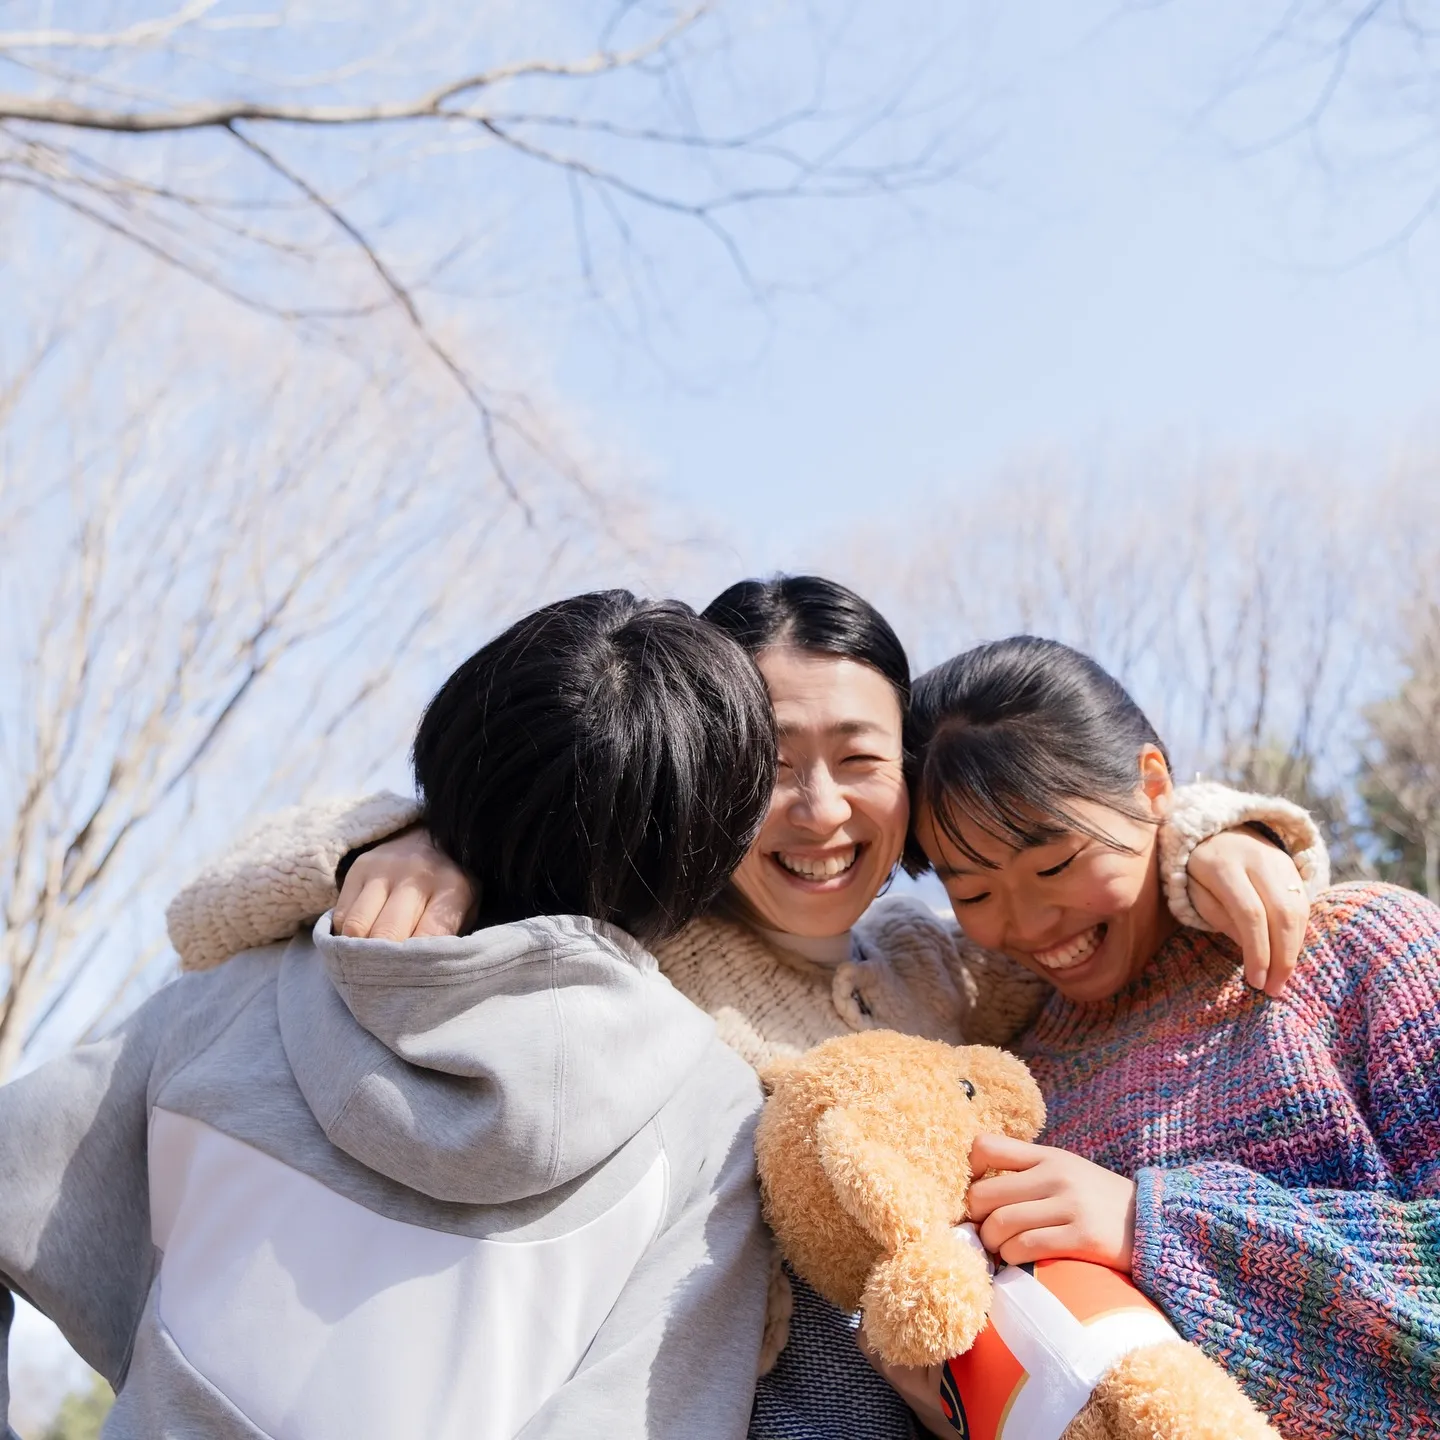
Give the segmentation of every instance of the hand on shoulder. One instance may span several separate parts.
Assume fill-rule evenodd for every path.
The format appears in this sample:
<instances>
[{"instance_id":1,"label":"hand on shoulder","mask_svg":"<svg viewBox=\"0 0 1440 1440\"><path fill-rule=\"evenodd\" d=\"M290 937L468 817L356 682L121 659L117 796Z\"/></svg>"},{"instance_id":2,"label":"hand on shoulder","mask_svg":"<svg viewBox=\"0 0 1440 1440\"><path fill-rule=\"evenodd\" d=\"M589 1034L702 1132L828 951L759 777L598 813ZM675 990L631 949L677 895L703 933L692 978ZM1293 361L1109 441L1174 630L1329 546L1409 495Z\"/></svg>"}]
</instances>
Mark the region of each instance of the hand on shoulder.
<instances>
[{"instance_id":1,"label":"hand on shoulder","mask_svg":"<svg viewBox=\"0 0 1440 1440\"><path fill-rule=\"evenodd\" d=\"M461 933L472 916L477 896L474 886L464 872L438 848L427 831L417 826L357 856L347 873L332 918L332 932L349 937L397 941L426 936L451 936Z\"/></svg>"}]
</instances>

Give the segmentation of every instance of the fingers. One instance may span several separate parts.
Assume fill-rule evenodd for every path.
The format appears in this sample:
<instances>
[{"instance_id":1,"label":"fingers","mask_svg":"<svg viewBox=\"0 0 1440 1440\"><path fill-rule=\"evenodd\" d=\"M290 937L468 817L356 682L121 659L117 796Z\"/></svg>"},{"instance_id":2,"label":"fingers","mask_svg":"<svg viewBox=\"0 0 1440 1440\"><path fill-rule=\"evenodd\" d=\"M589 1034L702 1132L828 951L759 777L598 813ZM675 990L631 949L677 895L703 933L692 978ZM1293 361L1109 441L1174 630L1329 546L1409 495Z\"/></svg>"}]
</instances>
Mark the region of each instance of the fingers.
<instances>
[{"instance_id":1,"label":"fingers","mask_svg":"<svg viewBox=\"0 0 1440 1440\"><path fill-rule=\"evenodd\" d=\"M1033 1167L1028 1170L1004 1172L972 1182L968 1198L968 1216L978 1225L999 1209L1035 1199L1044 1195L1052 1182L1043 1168Z\"/></svg>"},{"instance_id":2,"label":"fingers","mask_svg":"<svg viewBox=\"0 0 1440 1440\"><path fill-rule=\"evenodd\" d=\"M332 932L351 938L371 938L396 942L424 935L455 935L461 932L474 904L474 890L467 876L436 847L426 831L416 829L393 838L357 858L347 876L332 917Z\"/></svg>"},{"instance_id":3,"label":"fingers","mask_svg":"<svg viewBox=\"0 0 1440 1440\"><path fill-rule=\"evenodd\" d=\"M1012 1260L1005 1247L1012 1241L1030 1231L1068 1226L1072 1219L1072 1207L1053 1195L1002 1206L995 1210L979 1227L979 1235L986 1249L1008 1260Z\"/></svg>"},{"instance_id":4,"label":"fingers","mask_svg":"<svg viewBox=\"0 0 1440 1440\"><path fill-rule=\"evenodd\" d=\"M471 890L467 882L450 885L443 885L431 894L413 933L416 937L431 936L452 936L460 934L465 928L473 901Z\"/></svg>"},{"instance_id":5,"label":"fingers","mask_svg":"<svg viewBox=\"0 0 1440 1440\"><path fill-rule=\"evenodd\" d=\"M1268 996L1277 997L1282 994L1297 965L1308 925L1309 901L1293 859L1272 847L1251 866L1257 895L1267 912L1270 938L1271 964L1264 988Z\"/></svg>"},{"instance_id":6,"label":"fingers","mask_svg":"<svg viewBox=\"0 0 1440 1440\"><path fill-rule=\"evenodd\" d=\"M1206 924L1235 940L1241 946L1247 983L1273 997L1280 996L1298 963L1308 923L1309 904L1295 863L1289 855L1258 835L1235 830L1214 836L1197 846L1190 859L1189 886L1191 901Z\"/></svg>"},{"instance_id":7,"label":"fingers","mask_svg":"<svg viewBox=\"0 0 1440 1440\"><path fill-rule=\"evenodd\" d=\"M1309 903L1303 892L1298 905L1292 904L1282 911L1272 913L1271 967L1264 986L1265 993L1275 999L1281 996L1298 965L1308 926Z\"/></svg>"},{"instance_id":8,"label":"fingers","mask_svg":"<svg viewBox=\"0 0 1440 1440\"><path fill-rule=\"evenodd\" d=\"M364 938L370 935L372 926L381 913L389 897L390 887L388 881L378 877L366 880L355 877L353 872L348 876L332 921L332 931L338 927L341 934L351 938ZM346 902L352 887L357 892Z\"/></svg>"},{"instance_id":9,"label":"fingers","mask_svg":"<svg viewBox=\"0 0 1440 1440\"><path fill-rule=\"evenodd\" d=\"M856 1336L858 1347L874 1370L894 1388L921 1420L928 1432L936 1435L953 1434L941 1402L941 1366L905 1367L888 1364L873 1348L862 1322Z\"/></svg>"},{"instance_id":10,"label":"fingers","mask_svg":"<svg viewBox=\"0 0 1440 1440\"><path fill-rule=\"evenodd\" d=\"M988 1170L1019 1171L1027 1170L1042 1162L1049 1150L1045 1147L999 1134L981 1134L972 1143L970 1162L972 1174L981 1176Z\"/></svg>"},{"instance_id":11,"label":"fingers","mask_svg":"<svg viewBox=\"0 0 1440 1440\"><path fill-rule=\"evenodd\" d=\"M1193 872L1188 881L1188 891L1191 902L1203 922L1208 928L1238 941L1238 937L1231 933L1231 922L1229 916L1212 891Z\"/></svg>"},{"instance_id":12,"label":"fingers","mask_svg":"<svg viewBox=\"0 0 1440 1440\"><path fill-rule=\"evenodd\" d=\"M390 892L381 911L369 929L369 938L386 941L402 941L412 937L425 910L428 897L427 892L411 881L401 881Z\"/></svg>"},{"instance_id":13,"label":"fingers","mask_svg":"<svg viewBox=\"0 0 1440 1440\"><path fill-rule=\"evenodd\" d=\"M1265 985L1271 961L1270 921L1264 904L1245 866L1237 863L1211 861L1206 867L1206 877L1203 881L1192 875L1189 884L1191 902L1205 923L1236 942L1241 948L1246 982L1258 990Z\"/></svg>"},{"instance_id":14,"label":"fingers","mask_svg":"<svg viewBox=\"0 0 1440 1440\"><path fill-rule=\"evenodd\" d=\"M1234 891L1221 899L1231 916L1231 923L1242 950L1244 974L1247 984L1258 990L1264 988L1271 963L1270 924L1265 907L1246 871L1237 875Z\"/></svg>"},{"instance_id":15,"label":"fingers","mask_svg":"<svg viewBox=\"0 0 1440 1440\"><path fill-rule=\"evenodd\" d=\"M1000 1258L1009 1264L1022 1265L1048 1259L1065 1258L1084 1258L1082 1245L1077 1241L1073 1226L1063 1225L1026 1230L1005 1242L999 1250Z\"/></svg>"}]
</instances>

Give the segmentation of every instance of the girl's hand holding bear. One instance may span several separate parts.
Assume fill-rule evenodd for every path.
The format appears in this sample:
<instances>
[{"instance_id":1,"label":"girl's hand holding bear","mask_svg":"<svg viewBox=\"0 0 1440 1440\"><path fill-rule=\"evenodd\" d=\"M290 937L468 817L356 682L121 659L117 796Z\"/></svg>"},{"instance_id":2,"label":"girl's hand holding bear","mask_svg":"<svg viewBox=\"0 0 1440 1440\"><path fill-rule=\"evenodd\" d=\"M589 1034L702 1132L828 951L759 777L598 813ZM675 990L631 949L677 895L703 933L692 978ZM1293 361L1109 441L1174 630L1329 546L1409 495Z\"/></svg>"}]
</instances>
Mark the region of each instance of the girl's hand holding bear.
<instances>
[{"instance_id":1,"label":"girl's hand holding bear","mask_svg":"<svg viewBox=\"0 0 1440 1440\"><path fill-rule=\"evenodd\" d=\"M969 1193L969 1216L976 1224L986 1249L1010 1264L1023 1264L1043 1259L1070 1258L1092 1261L1129 1274L1132 1262L1136 1184L1071 1152L1003 1136L984 1133L974 1140L971 1151L971 1173L987 1177L973 1181Z\"/></svg>"}]
</instances>

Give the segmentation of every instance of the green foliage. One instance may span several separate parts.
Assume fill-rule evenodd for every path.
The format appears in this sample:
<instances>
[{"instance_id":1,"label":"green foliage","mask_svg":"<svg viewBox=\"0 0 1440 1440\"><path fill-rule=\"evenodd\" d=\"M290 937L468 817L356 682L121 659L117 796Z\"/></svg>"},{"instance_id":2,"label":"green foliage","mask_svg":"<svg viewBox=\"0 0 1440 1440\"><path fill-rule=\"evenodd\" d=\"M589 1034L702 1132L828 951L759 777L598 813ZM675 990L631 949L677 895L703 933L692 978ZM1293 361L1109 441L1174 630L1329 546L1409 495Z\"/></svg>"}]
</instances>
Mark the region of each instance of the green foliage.
<instances>
[{"instance_id":1,"label":"green foliage","mask_svg":"<svg viewBox=\"0 0 1440 1440\"><path fill-rule=\"evenodd\" d=\"M1403 681L1393 695L1369 707L1365 713L1368 736L1358 787L1383 875L1440 901L1440 604L1421 608L1411 626Z\"/></svg>"},{"instance_id":2,"label":"green foliage","mask_svg":"<svg viewBox=\"0 0 1440 1440\"><path fill-rule=\"evenodd\" d=\"M1334 879L1378 878L1409 887L1440 902L1440 603L1418 607L1407 628L1401 681L1393 693L1367 706L1363 713L1364 733L1358 765L1343 789L1327 790L1315 783L1313 757L1302 748L1268 740L1226 757L1223 776L1242 788L1285 795L1306 807L1316 818L1330 846Z\"/></svg>"},{"instance_id":3,"label":"green foliage","mask_svg":"<svg viewBox=\"0 0 1440 1440\"><path fill-rule=\"evenodd\" d=\"M73 1393L65 1398L54 1421L41 1440L98 1440L103 1423L114 1402L114 1396L108 1384L98 1375L93 1375L89 1391Z\"/></svg>"}]
</instances>

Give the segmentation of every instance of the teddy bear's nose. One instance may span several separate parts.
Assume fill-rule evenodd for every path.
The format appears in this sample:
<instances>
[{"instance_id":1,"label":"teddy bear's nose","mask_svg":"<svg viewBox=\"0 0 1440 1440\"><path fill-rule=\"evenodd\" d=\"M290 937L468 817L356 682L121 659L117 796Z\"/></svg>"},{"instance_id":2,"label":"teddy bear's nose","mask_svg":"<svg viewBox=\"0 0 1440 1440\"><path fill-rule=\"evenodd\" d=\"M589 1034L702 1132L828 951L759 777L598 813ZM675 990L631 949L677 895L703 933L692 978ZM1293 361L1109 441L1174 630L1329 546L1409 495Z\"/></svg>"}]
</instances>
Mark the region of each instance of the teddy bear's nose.
<instances>
[{"instance_id":1,"label":"teddy bear's nose","mask_svg":"<svg viewBox=\"0 0 1440 1440\"><path fill-rule=\"evenodd\" d=\"M974 1085L968 1079L962 1078L959 1083L965 1091L968 1099L974 1100L976 1092Z\"/></svg>"}]
</instances>

